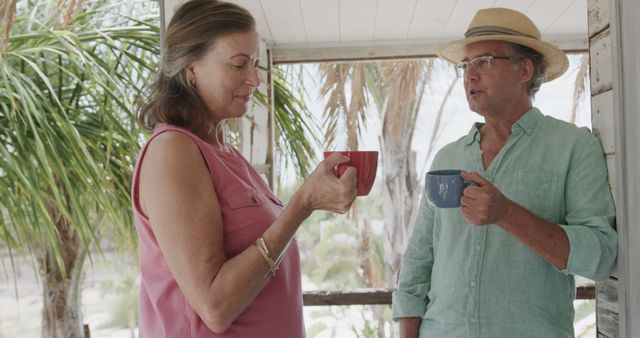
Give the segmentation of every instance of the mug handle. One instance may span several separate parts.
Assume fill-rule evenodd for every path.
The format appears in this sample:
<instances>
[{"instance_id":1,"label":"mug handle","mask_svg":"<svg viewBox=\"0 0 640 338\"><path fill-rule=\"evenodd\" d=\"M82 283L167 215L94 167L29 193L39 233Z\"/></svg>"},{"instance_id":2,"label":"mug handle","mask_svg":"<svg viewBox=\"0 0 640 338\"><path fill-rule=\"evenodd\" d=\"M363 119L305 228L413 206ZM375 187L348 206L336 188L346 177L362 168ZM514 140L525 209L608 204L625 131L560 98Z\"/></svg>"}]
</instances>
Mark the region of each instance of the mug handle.
<instances>
[{"instance_id":1,"label":"mug handle","mask_svg":"<svg viewBox=\"0 0 640 338\"><path fill-rule=\"evenodd\" d=\"M339 178L342 176L348 167L350 163L351 162L344 162L346 163L342 163L335 166L332 171L333 171L334 175Z\"/></svg>"}]
</instances>

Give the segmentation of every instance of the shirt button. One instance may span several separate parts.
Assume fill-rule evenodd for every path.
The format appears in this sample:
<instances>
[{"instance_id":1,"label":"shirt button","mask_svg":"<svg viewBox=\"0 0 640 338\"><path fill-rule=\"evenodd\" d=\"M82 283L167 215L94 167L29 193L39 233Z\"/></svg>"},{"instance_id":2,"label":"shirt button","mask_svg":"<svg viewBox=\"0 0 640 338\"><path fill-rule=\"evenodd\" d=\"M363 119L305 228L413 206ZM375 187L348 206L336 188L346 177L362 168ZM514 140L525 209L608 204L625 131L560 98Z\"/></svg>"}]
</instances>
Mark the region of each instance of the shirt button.
<instances>
[{"instance_id":1,"label":"shirt button","mask_svg":"<svg viewBox=\"0 0 640 338\"><path fill-rule=\"evenodd\" d=\"M471 287L475 287L476 286L476 282L474 281L473 280L470 284Z\"/></svg>"},{"instance_id":2,"label":"shirt button","mask_svg":"<svg viewBox=\"0 0 640 338\"><path fill-rule=\"evenodd\" d=\"M473 319L470 319L471 324L472 323L476 323L476 319L475 318L471 318Z\"/></svg>"},{"instance_id":3,"label":"shirt button","mask_svg":"<svg viewBox=\"0 0 640 338\"><path fill-rule=\"evenodd\" d=\"M475 248L476 251L480 251L481 249L481 245L476 245Z\"/></svg>"}]
</instances>

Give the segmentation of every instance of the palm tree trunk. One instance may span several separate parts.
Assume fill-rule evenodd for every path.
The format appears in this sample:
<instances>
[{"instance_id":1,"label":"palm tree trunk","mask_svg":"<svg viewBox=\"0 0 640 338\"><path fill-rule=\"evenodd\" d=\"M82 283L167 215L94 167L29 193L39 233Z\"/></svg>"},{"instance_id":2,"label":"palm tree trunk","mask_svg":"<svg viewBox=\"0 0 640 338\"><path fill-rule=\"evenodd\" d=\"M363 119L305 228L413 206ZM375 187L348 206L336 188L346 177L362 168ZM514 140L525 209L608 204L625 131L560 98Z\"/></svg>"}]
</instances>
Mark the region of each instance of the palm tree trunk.
<instances>
[{"instance_id":1,"label":"palm tree trunk","mask_svg":"<svg viewBox=\"0 0 640 338\"><path fill-rule=\"evenodd\" d=\"M403 253L410 234L409 230L415 213L415 206L417 202L417 183L415 167L415 151L410 151L408 155L388 148L383 148L383 168L385 189L383 193L385 222L385 261L387 265L386 282L388 287L394 288L396 285Z\"/></svg>"},{"instance_id":2,"label":"palm tree trunk","mask_svg":"<svg viewBox=\"0 0 640 338\"><path fill-rule=\"evenodd\" d=\"M81 338L85 336L83 332L80 307L81 302L80 283L82 275L82 268L86 253L82 248L82 244L73 226L61 215L54 211L52 213L56 228L64 267L64 271L59 265L53 248L49 243L45 248L39 261L43 284L42 337L61 338Z\"/></svg>"},{"instance_id":3,"label":"palm tree trunk","mask_svg":"<svg viewBox=\"0 0 640 338\"><path fill-rule=\"evenodd\" d=\"M0 50L4 49L5 45L8 41L11 30L15 16L16 12L16 0L12 0L10 1L4 1L0 5Z\"/></svg>"}]
</instances>

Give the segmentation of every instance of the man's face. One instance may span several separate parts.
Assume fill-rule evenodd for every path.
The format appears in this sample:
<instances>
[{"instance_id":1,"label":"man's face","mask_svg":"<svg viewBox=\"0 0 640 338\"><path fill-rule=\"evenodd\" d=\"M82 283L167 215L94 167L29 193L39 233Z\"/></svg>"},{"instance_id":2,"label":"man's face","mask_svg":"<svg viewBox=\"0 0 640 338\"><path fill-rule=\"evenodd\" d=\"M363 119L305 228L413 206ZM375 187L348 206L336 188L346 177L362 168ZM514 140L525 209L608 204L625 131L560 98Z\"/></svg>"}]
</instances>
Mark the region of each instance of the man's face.
<instances>
[{"instance_id":1,"label":"man's face","mask_svg":"<svg viewBox=\"0 0 640 338\"><path fill-rule=\"evenodd\" d=\"M517 99L521 99L523 94L526 95L526 86L522 80L522 70L519 63L515 63L509 59L497 59L493 58L489 63L477 68L472 65L468 66L464 74L464 86L469 108L473 111L483 116L494 116L511 107L513 102ZM480 41L466 46L464 61L468 62L482 56L509 57L512 50L507 43L500 41Z\"/></svg>"}]
</instances>

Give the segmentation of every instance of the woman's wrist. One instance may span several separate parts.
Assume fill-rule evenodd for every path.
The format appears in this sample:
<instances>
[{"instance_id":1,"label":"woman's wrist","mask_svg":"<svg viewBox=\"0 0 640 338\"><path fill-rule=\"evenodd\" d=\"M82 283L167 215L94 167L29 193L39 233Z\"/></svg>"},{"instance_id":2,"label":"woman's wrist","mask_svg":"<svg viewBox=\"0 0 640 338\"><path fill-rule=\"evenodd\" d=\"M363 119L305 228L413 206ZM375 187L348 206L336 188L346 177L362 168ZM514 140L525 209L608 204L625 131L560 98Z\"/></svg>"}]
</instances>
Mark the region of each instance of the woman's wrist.
<instances>
[{"instance_id":1,"label":"woman's wrist","mask_svg":"<svg viewBox=\"0 0 640 338\"><path fill-rule=\"evenodd\" d=\"M311 206L308 195L305 192L303 188L295 192L288 203L287 208L289 208L299 216L301 222L308 218L314 210Z\"/></svg>"}]
</instances>

